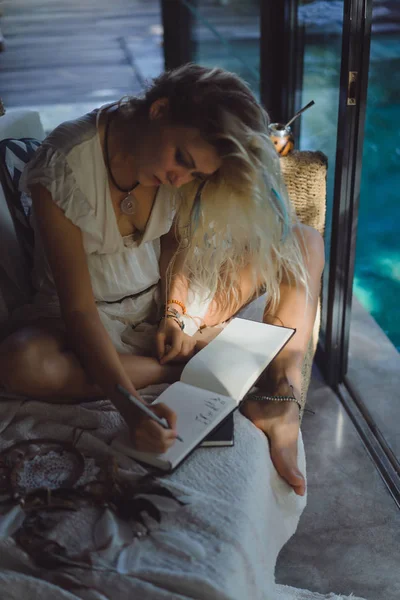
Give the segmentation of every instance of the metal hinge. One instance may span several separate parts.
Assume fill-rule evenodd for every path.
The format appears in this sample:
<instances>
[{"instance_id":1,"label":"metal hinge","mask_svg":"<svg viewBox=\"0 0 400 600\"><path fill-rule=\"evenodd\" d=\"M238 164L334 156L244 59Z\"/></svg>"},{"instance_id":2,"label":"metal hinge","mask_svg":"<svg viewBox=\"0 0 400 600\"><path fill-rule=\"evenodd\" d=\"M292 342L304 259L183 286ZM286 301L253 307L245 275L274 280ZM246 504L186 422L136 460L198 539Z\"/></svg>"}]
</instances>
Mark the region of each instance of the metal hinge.
<instances>
[{"instance_id":1,"label":"metal hinge","mask_svg":"<svg viewBox=\"0 0 400 600\"><path fill-rule=\"evenodd\" d=\"M357 90L357 86L358 72L354 71L349 71L348 78L348 88L347 103L348 107L349 105L353 106L357 104L356 97Z\"/></svg>"}]
</instances>

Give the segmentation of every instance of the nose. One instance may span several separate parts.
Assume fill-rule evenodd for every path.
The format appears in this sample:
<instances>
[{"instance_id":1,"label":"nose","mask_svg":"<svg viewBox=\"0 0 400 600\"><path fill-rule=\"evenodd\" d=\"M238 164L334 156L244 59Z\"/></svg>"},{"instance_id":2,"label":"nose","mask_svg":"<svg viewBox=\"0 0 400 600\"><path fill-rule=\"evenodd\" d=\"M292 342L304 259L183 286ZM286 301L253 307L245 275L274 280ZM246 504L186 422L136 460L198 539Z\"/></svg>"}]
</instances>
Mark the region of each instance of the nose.
<instances>
[{"instance_id":1,"label":"nose","mask_svg":"<svg viewBox=\"0 0 400 600\"><path fill-rule=\"evenodd\" d=\"M178 188L192 180L193 176L189 170L186 169L181 171L170 171L167 175L168 180L171 185Z\"/></svg>"}]
</instances>

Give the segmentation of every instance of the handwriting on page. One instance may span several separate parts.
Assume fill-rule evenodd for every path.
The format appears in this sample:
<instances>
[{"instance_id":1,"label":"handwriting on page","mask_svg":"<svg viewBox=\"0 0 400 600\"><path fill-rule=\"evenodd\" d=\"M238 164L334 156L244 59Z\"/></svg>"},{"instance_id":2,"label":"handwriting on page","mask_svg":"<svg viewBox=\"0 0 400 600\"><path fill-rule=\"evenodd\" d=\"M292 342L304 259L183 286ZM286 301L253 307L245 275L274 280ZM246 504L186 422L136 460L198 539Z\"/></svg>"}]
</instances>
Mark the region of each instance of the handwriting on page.
<instances>
[{"instance_id":1,"label":"handwriting on page","mask_svg":"<svg viewBox=\"0 0 400 600\"><path fill-rule=\"evenodd\" d=\"M220 411L225 406L226 402L223 398L217 397L211 397L204 401L205 408L200 413L196 415L195 420L205 426L209 425L215 418Z\"/></svg>"}]
</instances>

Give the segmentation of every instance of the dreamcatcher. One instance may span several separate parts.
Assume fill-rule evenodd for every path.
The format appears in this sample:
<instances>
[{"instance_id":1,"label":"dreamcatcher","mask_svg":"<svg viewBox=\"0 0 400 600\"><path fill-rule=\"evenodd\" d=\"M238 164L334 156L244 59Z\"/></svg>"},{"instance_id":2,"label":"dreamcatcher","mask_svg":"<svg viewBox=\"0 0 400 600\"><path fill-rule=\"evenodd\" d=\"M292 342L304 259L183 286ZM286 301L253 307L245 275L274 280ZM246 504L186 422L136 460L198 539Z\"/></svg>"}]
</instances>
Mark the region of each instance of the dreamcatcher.
<instances>
[{"instance_id":1,"label":"dreamcatcher","mask_svg":"<svg viewBox=\"0 0 400 600\"><path fill-rule=\"evenodd\" d=\"M129 532L135 539L150 534L146 516L160 523L162 514L156 503L157 496L167 499L182 507L185 503L178 499L151 474L140 477L135 481L121 477L115 460L110 458L100 461L83 455L72 443L42 438L18 442L0 453L0 537L13 536L17 544L40 566L49 568L83 561L88 563L88 553L72 553L50 536L65 511L73 513L87 507L99 510L102 519L105 513L109 517L129 522L137 530Z\"/></svg>"}]
</instances>

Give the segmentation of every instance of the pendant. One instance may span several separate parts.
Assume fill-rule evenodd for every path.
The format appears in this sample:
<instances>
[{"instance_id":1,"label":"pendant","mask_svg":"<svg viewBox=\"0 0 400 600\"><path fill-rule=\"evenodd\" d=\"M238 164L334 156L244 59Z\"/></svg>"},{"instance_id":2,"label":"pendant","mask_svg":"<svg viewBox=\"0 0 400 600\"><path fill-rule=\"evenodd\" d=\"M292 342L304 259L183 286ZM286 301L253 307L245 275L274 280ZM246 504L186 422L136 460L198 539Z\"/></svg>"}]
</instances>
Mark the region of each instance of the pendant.
<instances>
[{"instance_id":1,"label":"pendant","mask_svg":"<svg viewBox=\"0 0 400 600\"><path fill-rule=\"evenodd\" d=\"M120 205L121 212L126 215L134 215L136 210L136 199L130 192L122 201Z\"/></svg>"}]
</instances>

